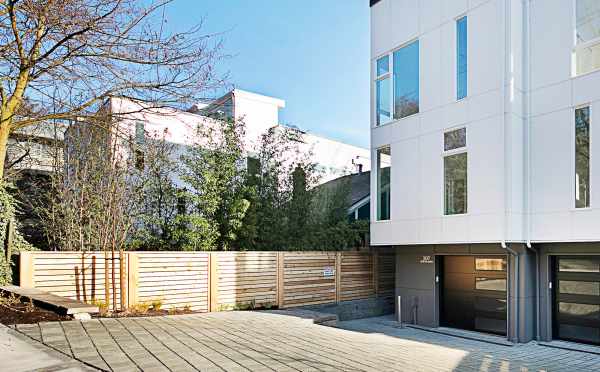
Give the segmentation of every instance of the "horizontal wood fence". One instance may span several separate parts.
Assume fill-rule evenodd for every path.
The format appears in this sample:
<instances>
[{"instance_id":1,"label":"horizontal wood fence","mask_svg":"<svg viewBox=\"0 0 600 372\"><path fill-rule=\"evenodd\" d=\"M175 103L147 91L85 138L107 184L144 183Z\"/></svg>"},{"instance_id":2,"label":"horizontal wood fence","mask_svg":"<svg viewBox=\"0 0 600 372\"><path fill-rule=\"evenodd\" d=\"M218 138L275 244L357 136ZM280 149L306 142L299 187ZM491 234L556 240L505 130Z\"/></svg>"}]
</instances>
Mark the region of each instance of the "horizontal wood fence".
<instances>
[{"instance_id":1,"label":"horizontal wood fence","mask_svg":"<svg viewBox=\"0 0 600 372\"><path fill-rule=\"evenodd\" d=\"M111 303L111 308L118 309L142 303L161 302L164 309L183 308L204 312L253 307L291 307L377 297L392 297L394 293L395 257L393 251L375 250L371 252L144 252L125 252L122 259L115 263L115 285L117 298L116 305ZM20 285L24 287L35 287L58 295L89 302L104 301L105 275L105 264L110 266L111 258L106 259L103 252L20 252ZM112 285L112 271L109 270L108 283Z\"/></svg>"}]
</instances>

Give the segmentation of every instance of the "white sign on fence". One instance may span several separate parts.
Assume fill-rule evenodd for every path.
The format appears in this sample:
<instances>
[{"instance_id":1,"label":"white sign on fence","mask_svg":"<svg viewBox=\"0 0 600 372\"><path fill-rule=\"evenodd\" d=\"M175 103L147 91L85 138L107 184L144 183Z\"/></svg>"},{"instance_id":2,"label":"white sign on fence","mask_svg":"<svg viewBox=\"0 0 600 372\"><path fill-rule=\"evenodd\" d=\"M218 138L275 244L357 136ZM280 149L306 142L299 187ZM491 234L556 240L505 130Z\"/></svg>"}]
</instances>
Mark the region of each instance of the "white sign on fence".
<instances>
[{"instance_id":1,"label":"white sign on fence","mask_svg":"<svg viewBox=\"0 0 600 372\"><path fill-rule=\"evenodd\" d=\"M325 267L323 271L323 276L326 277L331 277L335 275L335 269L332 267Z\"/></svg>"}]
</instances>

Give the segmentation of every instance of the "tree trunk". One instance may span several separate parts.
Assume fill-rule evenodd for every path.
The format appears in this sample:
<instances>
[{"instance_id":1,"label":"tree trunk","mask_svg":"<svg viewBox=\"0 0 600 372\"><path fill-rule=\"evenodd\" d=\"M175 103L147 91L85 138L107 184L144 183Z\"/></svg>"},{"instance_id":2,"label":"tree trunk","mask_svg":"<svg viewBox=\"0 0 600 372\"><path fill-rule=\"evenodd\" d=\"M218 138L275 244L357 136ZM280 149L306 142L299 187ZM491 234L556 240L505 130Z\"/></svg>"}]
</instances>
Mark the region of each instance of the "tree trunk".
<instances>
[{"instance_id":1,"label":"tree trunk","mask_svg":"<svg viewBox=\"0 0 600 372\"><path fill-rule=\"evenodd\" d=\"M4 170L6 158L7 150L8 139L10 131L9 120L7 119L1 119L0 130L0 181L2 181L4 176Z\"/></svg>"}]
</instances>

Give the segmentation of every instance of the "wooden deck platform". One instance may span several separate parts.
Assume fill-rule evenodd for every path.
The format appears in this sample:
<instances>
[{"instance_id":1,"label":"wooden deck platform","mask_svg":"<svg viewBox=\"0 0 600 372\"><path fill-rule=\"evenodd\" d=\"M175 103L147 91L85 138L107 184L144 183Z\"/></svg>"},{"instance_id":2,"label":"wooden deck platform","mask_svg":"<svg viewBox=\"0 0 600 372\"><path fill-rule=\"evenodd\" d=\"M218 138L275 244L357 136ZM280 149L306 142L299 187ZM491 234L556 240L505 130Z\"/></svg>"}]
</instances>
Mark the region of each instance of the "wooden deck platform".
<instances>
[{"instance_id":1,"label":"wooden deck platform","mask_svg":"<svg viewBox=\"0 0 600 372\"><path fill-rule=\"evenodd\" d=\"M98 306L94 306L83 302L55 295L35 288L26 288L10 285L0 287L0 290L15 294L22 297L32 300L38 306L56 311L58 313L68 315L98 313L99 309Z\"/></svg>"}]
</instances>

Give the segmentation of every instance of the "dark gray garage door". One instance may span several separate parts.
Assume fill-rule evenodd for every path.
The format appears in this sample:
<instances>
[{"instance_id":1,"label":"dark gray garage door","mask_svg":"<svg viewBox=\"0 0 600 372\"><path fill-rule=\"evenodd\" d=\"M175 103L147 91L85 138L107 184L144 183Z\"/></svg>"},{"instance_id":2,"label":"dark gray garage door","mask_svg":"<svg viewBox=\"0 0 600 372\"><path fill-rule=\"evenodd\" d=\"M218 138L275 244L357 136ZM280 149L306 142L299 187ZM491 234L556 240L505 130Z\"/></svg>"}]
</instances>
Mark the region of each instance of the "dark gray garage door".
<instances>
[{"instance_id":1,"label":"dark gray garage door","mask_svg":"<svg viewBox=\"0 0 600 372\"><path fill-rule=\"evenodd\" d=\"M502 256L443 256L441 268L442 283L440 317L442 326L500 334L506 334L506 292L507 288L506 265L506 257Z\"/></svg>"},{"instance_id":2,"label":"dark gray garage door","mask_svg":"<svg viewBox=\"0 0 600 372\"><path fill-rule=\"evenodd\" d=\"M554 332L555 338L594 344L600 344L600 257L562 256L554 258L555 275L554 296Z\"/></svg>"}]
</instances>

